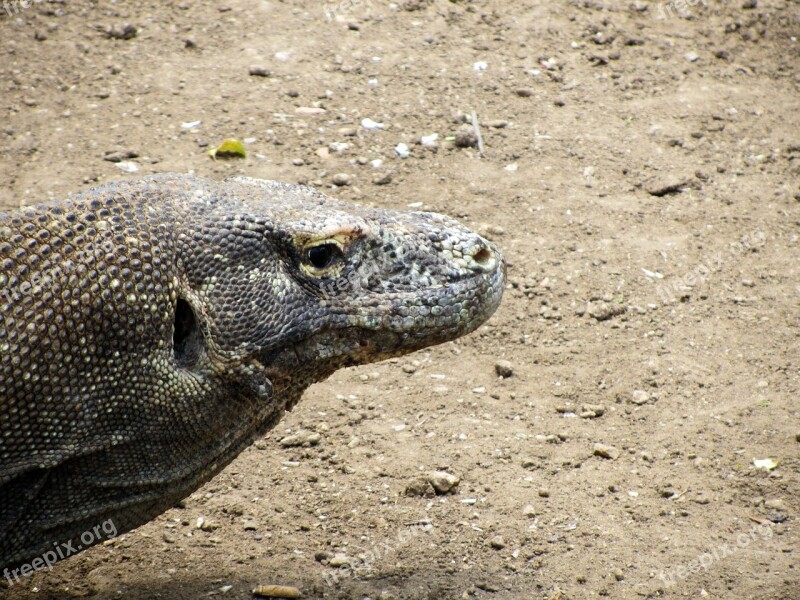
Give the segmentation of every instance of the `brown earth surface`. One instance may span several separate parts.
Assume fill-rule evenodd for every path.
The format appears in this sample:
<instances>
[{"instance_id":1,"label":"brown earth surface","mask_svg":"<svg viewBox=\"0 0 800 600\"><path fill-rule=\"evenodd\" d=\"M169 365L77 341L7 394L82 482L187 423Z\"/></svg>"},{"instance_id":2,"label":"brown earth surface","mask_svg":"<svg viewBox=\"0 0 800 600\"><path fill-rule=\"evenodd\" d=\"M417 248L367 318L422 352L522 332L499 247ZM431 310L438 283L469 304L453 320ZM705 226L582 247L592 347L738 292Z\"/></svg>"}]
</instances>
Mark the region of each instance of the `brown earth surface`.
<instances>
[{"instance_id":1,"label":"brown earth surface","mask_svg":"<svg viewBox=\"0 0 800 600\"><path fill-rule=\"evenodd\" d=\"M274 430L184 503L148 524L1 591L6 598L249 598L257 585L280 584L299 587L306 598L800 598L800 363L800 5L795 1L508 1L384 0L159 2L66 0L0 10L0 208L59 198L107 180L176 170L221 178L235 174L311 184L345 199L391 208L419 207L452 215L497 241L508 259L508 291L496 316L467 338L397 360L343 371L309 390L302 404ZM206 151L230 136L245 141L248 158L212 161ZM474 110L485 148L455 148L452 140ZM454 494L428 494L427 474L441 469L461 478ZM281 445L282 437L312 431L308 447ZM753 460L775 458L775 469L756 469ZM510 361L511 377L498 377L495 364ZM366 117L385 125L371 132L360 125ZM430 147L418 142L435 132L440 138ZM398 143L408 144L410 157L397 157Z\"/></svg>"}]
</instances>

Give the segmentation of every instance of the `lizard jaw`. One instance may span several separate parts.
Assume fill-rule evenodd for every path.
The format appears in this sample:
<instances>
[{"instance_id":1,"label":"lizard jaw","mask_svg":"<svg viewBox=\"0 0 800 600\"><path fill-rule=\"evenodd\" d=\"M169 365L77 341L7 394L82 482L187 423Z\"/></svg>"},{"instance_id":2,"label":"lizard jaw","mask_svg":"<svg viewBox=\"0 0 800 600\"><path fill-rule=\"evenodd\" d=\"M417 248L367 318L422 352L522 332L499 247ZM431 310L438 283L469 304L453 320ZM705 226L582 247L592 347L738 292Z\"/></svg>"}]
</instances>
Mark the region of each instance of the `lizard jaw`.
<instances>
[{"instance_id":1,"label":"lizard jaw","mask_svg":"<svg viewBox=\"0 0 800 600\"><path fill-rule=\"evenodd\" d=\"M422 321L402 315L397 307L438 306L435 301L440 295L435 288L420 294L393 294L384 300L383 310L392 305L394 315L375 320L360 310L339 326L330 326L305 338L280 348L263 351L256 358L277 390L287 390L286 410L290 410L298 401L303 390L313 383L324 380L340 368L366 364L405 355L425 347L453 340L475 330L493 314L501 301L505 279L504 262L499 258L496 271L447 285L455 298L474 299L466 315L459 311L437 317L425 317Z\"/></svg>"}]
</instances>

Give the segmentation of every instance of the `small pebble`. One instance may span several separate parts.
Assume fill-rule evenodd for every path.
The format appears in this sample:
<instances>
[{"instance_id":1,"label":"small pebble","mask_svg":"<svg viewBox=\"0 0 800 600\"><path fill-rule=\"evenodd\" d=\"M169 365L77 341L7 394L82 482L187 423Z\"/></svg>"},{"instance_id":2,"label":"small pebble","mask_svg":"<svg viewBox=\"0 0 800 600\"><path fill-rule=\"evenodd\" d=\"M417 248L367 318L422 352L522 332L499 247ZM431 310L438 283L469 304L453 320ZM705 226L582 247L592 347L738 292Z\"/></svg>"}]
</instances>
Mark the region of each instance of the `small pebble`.
<instances>
[{"instance_id":1,"label":"small pebble","mask_svg":"<svg viewBox=\"0 0 800 600\"><path fill-rule=\"evenodd\" d=\"M299 589L294 587L278 585L265 585L256 587L252 592L255 597L270 598L295 599L301 598L301 593Z\"/></svg>"},{"instance_id":2,"label":"small pebble","mask_svg":"<svg viewBox=\"0 0 800 600\"><path fill-rule=\"evenodd\" d=\"M647 403L650 398L649 394L645 391L641 390L635 390L632 394L631 401L633 404L640 405Z\"/></svg>"},{"instance_id":3,"label":"small pebble","mask_svg":"<svg viewBox=\"0 0 800 600\"><path fill-rule=\"evenodd\" d=\"M506 543L503 537L498 535L490 539L490 545L493 549L500 550L506 547Z\"/></svg>"},{"instance_id":4,"label":"small pebble","mask_svg":"<svg viewBox=\"0 0 800 600\"><path fill-rule=\"evenodd\" d=\"M295 110L295 114L302 116L309 116L323 114L327 111L323 108L317 107L297 107Z\"/></svg>"},{"instance_id":5,"label":"small pebble","mask_svg":"<svg viewBox=\"0 0 800 600\"><path fill-rule=\"evenodd\" d=\"M595 404L585 404L581 407L581 411L578 415L582 418L596 418L602 416L605 412L605 408L603 405Z\"/></svg>"},{"instance_id":6,"label":"small pebble","mask_svg":"<svg viewBox=\"0 0 800 600\"><path fill-rule=\"evenodd\" d=\"M329 150L333 152L339 153L343 153L350 149L352 145L348 143L344 142L332 142L329 146Z\"/></svg>"},{"instance_id":7,"label":"small pebble","mask_svg":"<svg viewBox=\"0 0 800 600\"><path fill-rule=\"evenodd\" d=\"M502 227L495 225L489 225L486 229L486 233L489 236L493 236L500 237L505 235L505 231Z\"/></svg>"},{"instance_id":8,"label":"small pebble","mask_svg":"<svg viewBox=\"0 0 800 600\"><path fill-rule=\"evenodd\" d=\"M527 517L535 517L536 515L536 510L534 506L532 505L526 505L523 509L523 515Z\"/></svg>"},{"instance_id":9,"label":"small pebble","mask_svg":"<svg viewBox=\"0 0 800 600\"><path fill-rule=\"evenodd\" d=\"M434 133L429 135L423 136L421 137L420 142L423 146L430 147L435 147L438 139L438 133Z\"/></svg>"},{"instance_id":10,"label":"small pebble","mask_svg":"<svg viewBox=\"0 0 800 600\"><path fill-rule=\"evenodd\" d=\"M392 182L393 175L390 171L384 174L377 176L372 180L375 185L386 185Z\"/></svg>"},{"instance_id":11,"label":"small pebble","mask_svg":"<svg viewBox=\"0 0 800 600\"><path fill-rule=\"evenodd\" d=\"M118 163L127 159L137 158L139 155L136 151L130 150L109 150L105 152L103 160L111 162Z\"/></svg>"},{"instance_id":12,"label":"small pebble","mask_svg":"<svg viewBox=\"0 0 800 600\"><path fill-rule=\"evenodd\" d=\"M217 529L218 525L208 520L205 517L201 516L196 520L196 528L207 532L211 532Z\"/></svg>"},{"instance_id":13,"label":"small pebble","mask_svg":"<svg viewBox=\"0 0 800 600\"><path fill-rule=\"evenodd\" d=\"M375 121L369 118L366 118L361 120L361 127L367 130L373 130L384 129L384 124Z\"/></svg>"},{"instance_id":14,"label":"small pebble","mask_svg":"<svg viewBox=\"0 0 800 600\"><path fill-rule=\"evenodd\" d=\"M428 480L432 487L433 487L437 494L447 494L455 491L455 488L460 484L460 479L456 476L445 471L437 471L430 474Z\"/></svg>"},{"instance_id":15,"label":"small pebble","mask_svg":"<svg viewBox=\"0 0 800 600\"><path fill-rule=\"evenodd\" d=\"M613 446L604 444L596 443L593 448L593 454L607 459L616 460L621 454L620 450Z\"/></svg>"},{"instance_id":16,"label":"small pebble","mask_svg":"<svg viewBox=\"0 0 800 600\"><path fill-rule=\"evenodd\" d=\"M106 34L110 39L129 40L137 36L138 29L135 25L128 23L125 24L112 26L106 29Z\"/></svg>"},{"instance_id":17,"label":"small pebble","mask_svg":"<svg viewBox=\"0 0 800 600\"><path fill-rule=\"evenodd\" d=\"M507 360L498 360L495 364L495 370L498 376L504 378L508 378L512 376L514 371L513 366L511 362Z\"/></svg>"},{"instance_id":18,"label":"small pebble","mask_svg":"<svg viewBox=\"0 0 800 600\"><path fill-rule=\"evenodd\" d=\"M352 181L351 176L345 173L338 173L333 176L332 180L333 184L339 187L347 186L351 185Z\"/></svg>"},{"instance_id":19,"label":"small pebble","mask_svg":"<svg viewBox=\"0 0 800 600\"><path fill-rule=\"evenodd\" d=\"M525 98L533 96L534 92L534 90L530 88L519 88L515 90L515 94L521 97L525 97Z\"/></svg>"},{"instance_id":20,"label":"small pebble","mask_svg":"<svg viewBox=\"0 0 800 600\"><path fill-rule=\"evenodd\" d=\"M132 161L123 161L115 163L115 164L119 169L127 173L135 173L139 171L139 165Z\"/></svg>"},{"instance_id":21,"label":"small pebble","mask_svg":"<svg viewBox=\"0 0 800 600\"><path fill-rule=\"evenodd\" d=\"M785 522L788 518L786 514L782 513L776 513L767 516L767 519L772 522L778 524Z\"/></svg>"},{"instance_id":22,"label":"small pebble","mask_svg":"<svg viewBox=\"0 0 800 600\"><path fill-rule=\"evenodd\" d=\"M408 145L404 143L399 143L395 148L395 152L398 157L405 159L410 156L410 151Z\"/></svg>"},{"instance_id":23,"label":"small pebble","mask_svg":"<svg viewBox=\"0 0 800 600\"><path fill-rule=\"evenodd\" d=\"M262 66L251 66L249 69L249 76L266 77L271 77L271 71L266 68Z\"/></svg>"},{"instance_id":24,"label":"small pebble","mask_svg":"<svg viewBox=\"0 0 800 600\"><path fill-rule=\"evenodd\" d=\"M455 145L460 148L477 147L478 143L477 137L472 127L465 125L456 132L455 139Z\"/></svg>"},{"instance_id":25,"label":"small pebble","mask_svg":"<svg viewBox=\"0 0 800 600\"><path fill-rule=\"evenodd\" d=\"M776 498L772 498L767 500L766 500L764 504L766 508L773 509L771 510L781 511L785 509L785 504L782 499Z\"/></svg>"},{"instance_id":26,"label":"small pebble","mask_svg":"<svg viewBox=\"0 0 800 600\"><path fill-rule=\"evenodd\" d=\"M344 566L348 566L352 563L352 559L346 555L342 554L337 554L329 560L329 564L331 567L338 568Z\"/></svg>"},{"instance_id":27,"label":"small pebble","mask_svg":"<svg viewBox=\"0 0 800 600\"><path fill-rule=\"evenodd\" d=\"M592 302L589 307L588 311L590 316L598 321L605 321L617 316L624 314L627 310L624 304L611 304L604 302Z\"/></svg>"},{"instance_id":28,"label":"small pebble","mask_svg":"<svg viewBox=\"0 0 800 600\"><path fill-rule=\"evenodd\" d=\"M657 179L653 181L646 186L646 190L651 196L660 197L679 193L688 185L688 181L684 179L678 179L671 177L672 178Z\"/></svg>"},{"instance_id":29,"label":"small pebble","mask_svg":"<svg viewBox=\"0 0 800 600\"><path fill-rule=\"evenodd\" d=\"M321 440L321 435L318 433L310 431L300 431L294 434L288 435L279 441L280 445L285 448L304 446L317 446Z\"/></svg>"}]
</instances>

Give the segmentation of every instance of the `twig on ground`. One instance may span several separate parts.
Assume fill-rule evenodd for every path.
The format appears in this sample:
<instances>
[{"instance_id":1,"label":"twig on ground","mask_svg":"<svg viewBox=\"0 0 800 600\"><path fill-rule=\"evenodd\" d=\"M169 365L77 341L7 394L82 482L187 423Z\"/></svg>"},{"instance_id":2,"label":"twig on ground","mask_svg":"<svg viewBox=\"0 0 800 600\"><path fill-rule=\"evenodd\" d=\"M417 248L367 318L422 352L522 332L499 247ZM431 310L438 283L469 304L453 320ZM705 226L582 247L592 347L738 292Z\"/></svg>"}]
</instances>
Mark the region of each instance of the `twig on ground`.
<instances>
[{"instance_id":1,"label":"twig on ground","mask_svg":"<svg viewBox=\"0 0 800 600\"><path fill-rule=\"evenodd\" d=\"M476 112L472 110L471 116L472 124L477 140L479 154L482 158L485 155L484 150L484 144L480 129L478 118Z\"/></svg>"}]
</instances>

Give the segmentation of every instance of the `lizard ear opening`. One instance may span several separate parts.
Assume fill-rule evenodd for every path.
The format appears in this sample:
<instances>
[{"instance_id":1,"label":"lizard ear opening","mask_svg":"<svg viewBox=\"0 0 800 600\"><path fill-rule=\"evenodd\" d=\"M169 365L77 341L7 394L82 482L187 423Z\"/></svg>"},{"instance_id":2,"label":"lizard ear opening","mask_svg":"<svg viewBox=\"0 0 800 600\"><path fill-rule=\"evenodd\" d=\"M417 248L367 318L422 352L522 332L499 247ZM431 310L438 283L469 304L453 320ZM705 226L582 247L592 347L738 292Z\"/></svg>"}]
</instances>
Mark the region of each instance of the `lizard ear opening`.
<instances>
[{"instance_id":1,"label":"lizard ear opening","mask_svg":"<svg viewBox=\"0 0 800 600\"><path fill-rule=\"evenodd\" d=\"M178 365L185 368L191 367L197 362L202 350L202 336L196 315L190 304L184 298L179 298L175 309L173 339L173 352Z\"/></svg>"}]
</instances>

